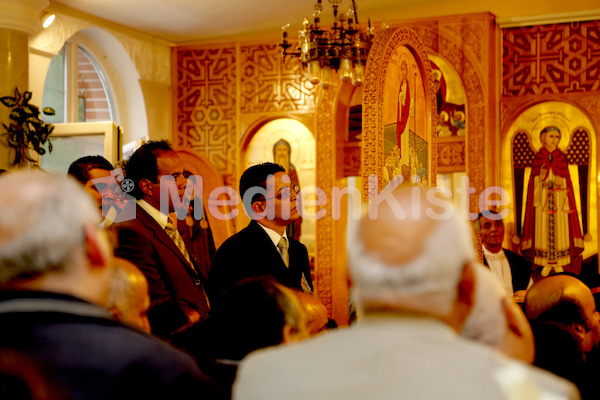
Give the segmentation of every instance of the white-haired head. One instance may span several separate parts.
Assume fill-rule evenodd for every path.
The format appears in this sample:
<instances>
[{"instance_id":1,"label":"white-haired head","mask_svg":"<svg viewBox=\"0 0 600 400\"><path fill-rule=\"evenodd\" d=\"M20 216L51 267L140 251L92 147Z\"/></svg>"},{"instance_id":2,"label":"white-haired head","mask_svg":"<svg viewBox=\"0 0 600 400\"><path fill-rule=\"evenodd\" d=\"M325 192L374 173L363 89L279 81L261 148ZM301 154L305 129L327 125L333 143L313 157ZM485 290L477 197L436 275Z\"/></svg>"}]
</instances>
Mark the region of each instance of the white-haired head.
<instances>
[{"instance_id":1,"label":"white-haired head","mask_svg":"<svg viewBox=\"0 0 600 400\"><path fill-rule=\"evenodd\" d=\"M72 178L40 172L26 172L16 171L3 174L0 178L0 284L7 284L15 279L36 277L49 272L62 271L85 254L85 243L84 226L91 224L98 225L100 217L92 200L82 187Z\"/></svg>"},{"instance_id":2,"label":"white-haired head","mask_svg":"<svg viewBox=\"0 0 600 400\"><path fill-rule=\"evenodd\" d=\"M509 297L499 281L487 267L479 264L473 266L475 281L475 299L473 307L464 324L461 331L461 336L481 342L498 350L510 357L528 363L532 363L534 358L534 343L532 330L525 316L517 304Z\"/></svg>"},{"instance_id":3,"label":"white-haired head","mask_svg":"<svg viewBox=\"0 0 600 400\"><path fill-rule=\"evenodd\" d=\"M500 350L503 348L504 343L507 332L507 324L503 301L507 296L505 291L490 269L480 264L474 265L475 285L475 300L473 308L471 312L466 320L461 332L462 336L482 342Z\"/></svg>"},{"instance_id":4,"label":"white-haired head","mask_svg":"<svg viewBox=\"0 0 600 400\"><path fill-rule=\"evenodd\" d=\"M366 313L371 305L396 308L442 316L450 313L457 296L458 287L465 265L476 259L471 230L466 220L458 215L450 203L439 199L432 203L423 194L415 196L409 189L397 189L393 195L393 199L379 204L376 218L365 216L351 233L348 253L350 270L355 287L354 297ZM450 212L439 213L440 207Z\"/></svg>"}]
</instances>

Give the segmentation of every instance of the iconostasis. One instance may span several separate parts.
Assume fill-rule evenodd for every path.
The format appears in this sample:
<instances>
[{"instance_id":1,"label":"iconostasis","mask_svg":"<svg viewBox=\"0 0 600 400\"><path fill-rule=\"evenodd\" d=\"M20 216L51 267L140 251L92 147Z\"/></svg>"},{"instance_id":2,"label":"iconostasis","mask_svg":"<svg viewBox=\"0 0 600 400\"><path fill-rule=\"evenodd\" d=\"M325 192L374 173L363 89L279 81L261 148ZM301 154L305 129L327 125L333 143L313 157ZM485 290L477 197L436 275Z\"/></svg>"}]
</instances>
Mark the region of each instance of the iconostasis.
<instances>
[{"instance_id":1,"label":"iconostasis","mask_svg":"<svg viewBox=\"0 0 600 400\"><path fill-rule=\"evenodd\" d=\"M423 43L415 31L409 28L397 28L383 31L370 52L367 69L372 72L367 75L363 97L363 115L368 117L363 118L363 197L377 193L391 182L395 185L407 182L428 187L435 186L437 171L437 134L436 127L437 115L433 76L430 62Z\"/></svg>"}]
</instances>

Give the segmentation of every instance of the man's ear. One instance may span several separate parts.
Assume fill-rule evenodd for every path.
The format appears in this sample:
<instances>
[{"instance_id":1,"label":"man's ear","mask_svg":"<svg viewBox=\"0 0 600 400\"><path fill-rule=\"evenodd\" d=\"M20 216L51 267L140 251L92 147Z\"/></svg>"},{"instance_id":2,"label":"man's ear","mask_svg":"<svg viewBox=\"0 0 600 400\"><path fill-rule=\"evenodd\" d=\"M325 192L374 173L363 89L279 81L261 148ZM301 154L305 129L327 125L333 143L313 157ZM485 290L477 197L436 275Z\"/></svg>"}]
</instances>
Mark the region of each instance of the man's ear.
<instances>
[{"instance_id":1,"label":"man's ear","mask_svg":"<svg viewBox=\"0 0 600 400\"><path fill-rule=\"evenodd\" d=\"M458 287L457 301L465 305L470 309L473 305L475 300L475 277L472 265L471 265L470 261L464 265L460 281Z\"/></svg>"},{"instance_id":2,"label":"man's ear","mask_svg":"<svg viewBox=\"0 0 600 400\"><path fill-rule=\"evenodd\" d=\"M141 179L138 184L140 189L145 195L150 196L152 195L153 184L147 179Z\"/></svg>"},{"instance_id":3,"label":"man's ear","mask_svg":"<svg viewBox=\"0 0 600 400\"><path fill-rule=\"evenodd\" d=\"M521 309L514 303L512 299L506 296L502 300L505 318L507 326L507 330L502 350L506 354L516 359L532 364L535 356L535 347L533 334L530 325Z\"/></svg>"},{"instance_id":4,"label":"man's ear","mask_svg":"<svg viewBox=\"0 0 600 400\"><path fill-rule=\"evenodd\" d=\"M580 338L581 339L583 339L588 331L584 324L578 323L573 323L572 325L574 334Z\"/></svg>"},{"instance_id":5,"label":"man's ear","mask_svg":"<svg viewBox=\"0 0 600 400\"><path fill-rule=\"evenodd\" d=\"M111 306L108 310L112 316L114 320L121 322L123 322L123 316L120 310L115 306Z\"/></svg>"},{"instance_id":6,"label":"man's ear","mask_svg":"<svg viewBox=\"0 0 600 400\"><path fill-rule=\"evenodd\" d=\"M459 332L473 307L475 299L475 277L473 268L470 262L467 262L464 266L458 286L457 291L457 296L453 311L454 317L454 323Z\"/></svg>"},{"instance_id":7,"label":"man's ear","mask_svg":"<svg viewBox=\"0 0 600 400\"><path fill-rule=\"evenodd\" d=\"M283 328L282 335L282 343L290 343L295 341L296 339L295 330L290 324L286 323Z\"/></svg>"},{"instance_id":8,"label":"man's ear","mask_svg":"<svg viewBox=\"0 0 600 400\"><path fill-rule=\"evenodd\" d=\"M252 209L256 215L263 213L265 208L264 207L262 202L260 201L254 201L256 202L252 203Z\"/></svg>"},{"instance_id":9,"label":"man's ear","mask_svg":"<svg viewBox=\"0 0 600 400\"><path fill-rule=\"evenodd\" d=\"M504 297L502 300L504 312L506 317L507 329L511 331L514 334L519 337L523 337L526 332L524 332L525 327L523 321L527 321L524 315L521 310L516 307L510 298Z\"/></svg>"},{"instance_id":10,"label":"man's ear","mask_svg":"<svg viewBox=\"0 0 600 400\"><path fill-rule=\"evenodd\" d=\"M88 225L84 227L84 231L86 255L89 261L91 266L104 268L110 264L111 254L110 245L107 237L103 236L103 232L99 228L92 225Z\"/></svg>"}]
</instances>

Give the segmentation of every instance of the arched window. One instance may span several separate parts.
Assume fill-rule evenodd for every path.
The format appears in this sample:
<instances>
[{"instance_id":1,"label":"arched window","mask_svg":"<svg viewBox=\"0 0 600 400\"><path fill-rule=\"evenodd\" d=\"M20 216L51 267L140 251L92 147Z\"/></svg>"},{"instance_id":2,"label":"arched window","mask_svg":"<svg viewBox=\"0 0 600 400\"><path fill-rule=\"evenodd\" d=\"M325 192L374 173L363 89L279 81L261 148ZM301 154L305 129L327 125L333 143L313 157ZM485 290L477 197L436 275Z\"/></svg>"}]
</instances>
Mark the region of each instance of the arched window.
<instances>
[{"instance_id":1,"label":"arched window","mask_svg":"<svg viewBox=\"0 0 600 400\"><path fill-rule=\"evenodd\" d=\"M102 155L114 164L120 159L120 140L114 102L105 73L91 52L75 41L68 41L51 61L44 86L42 107L52 107L56 112L54 116L42 115L45 121L55 124L52 143L53 150L41 157L40 163L42 168L48 171L61 174L65 173L72 162L80 157L88 155Z\"/></svg>"},{"instance_id":2,"label":"arched window","mask_svg":"<svg viewBox=\"0 0 600 400\"><path fill-rule=\"evenodd\" d=\"M51 107L57 111L55 116L44 116L45 121L53 123L116 121L114 105L107 80L100 66L91 53L78 44L69 42L61 50L52 60L49 69L44 88L42 107Z\"/></svg>"}]
</instances>

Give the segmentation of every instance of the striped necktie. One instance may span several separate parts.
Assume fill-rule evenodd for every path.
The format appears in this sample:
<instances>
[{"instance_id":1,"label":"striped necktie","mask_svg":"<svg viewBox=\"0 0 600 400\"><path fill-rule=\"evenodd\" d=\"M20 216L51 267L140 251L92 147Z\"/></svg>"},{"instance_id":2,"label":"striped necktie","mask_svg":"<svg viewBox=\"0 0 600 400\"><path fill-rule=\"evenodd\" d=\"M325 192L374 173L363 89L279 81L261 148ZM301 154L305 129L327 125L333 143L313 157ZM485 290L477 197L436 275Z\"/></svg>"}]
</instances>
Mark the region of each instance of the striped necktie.
<instances>
[{"instance_id":1,"label":"striped necktie","mask_svg":"<svg viewBox=\"0 0 600 400\"><path fill-rule=\"evenodd\" d=\"M289 268L289 256L287 244L287 241L285 237L281 237L277 246L279 252L285 265Z\"/></svg>"},{"instance_id":2,"label":"striped necktie","mask_svg":"<svg viewBox=\"0 0 600 400\"><path fill-rule=\"evenodd\" d=\"M169 216L165 231L173 241L177 247L183 255L190 266L196 273L195 267L185 246L185 244L176 226Z\"/></svg>"}]
</instances>

